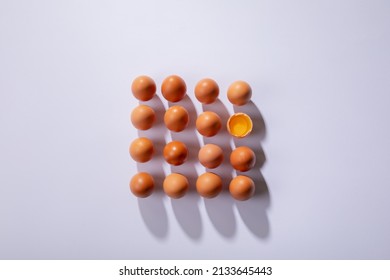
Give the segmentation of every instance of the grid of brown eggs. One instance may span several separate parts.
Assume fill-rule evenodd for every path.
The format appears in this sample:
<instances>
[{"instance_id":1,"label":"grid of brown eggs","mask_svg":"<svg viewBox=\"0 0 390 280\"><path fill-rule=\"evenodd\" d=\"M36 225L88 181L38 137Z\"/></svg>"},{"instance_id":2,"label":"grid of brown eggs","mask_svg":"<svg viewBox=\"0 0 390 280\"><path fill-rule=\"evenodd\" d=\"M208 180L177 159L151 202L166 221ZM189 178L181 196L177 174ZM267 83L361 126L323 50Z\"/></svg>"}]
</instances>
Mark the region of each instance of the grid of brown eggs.
<instances>
[{"instance_id":1,"label":"grid of brown eggs","mask_svg":"<svg viewBox=\"0 0 390 280\"><path fill-rule=\"evenodd\" d=\"M190 120L189 112L182 105L175 105L184 98L187 93L187 87L185 81L177 75L171 75L164 79L161 86L161 93L171 106L165 112L163 117L166 128L175 133L185 132ZM203 198L214 198L222 191L223 183L221 176L211 171L221 165L224 160L224 148L219 145L205 141L205 145L199 149L197 158L207 171L196 178L196 190ZM206 110L196 117L196 129L203 137L212 139L221 131L222 125L221 118L217 113L210 110ZM187 193L190 184L188 178L179 172L173 172L166 176L162 183L164 192L170 197L175 199L183 197ZM189 154L189 150L186 144L181 141L173 140L165 145L162 152L164 160L173 167L185 165ZM236 171L245 172L253 168L256 161L256 156L253 150L243 144L230 152L230 164ZM204 105L212 107L214 103L218 102L219 86L213 79L207 78L199 81L194 88L195 98ZM141 104L131 111L130 121L136 129L143 131L152 129L157 117L155 110L150 106ZM129 151L131 158L138 163L145 163L151 160L155 154L156 149L152 140L146 137L139 137L130 144ZM242 201L251 198L255 191L255 182L247 175L238 175L230 180L229 191L233 198ZM144 103L151 100L156 95L157 87L153 79L147 76L139 76L132 81L131 90L135 98ZM152 174L145 172L139 172L133 176L130 182L130 190L136 197L145 198L152 194L155 189L155 181ZM246 137L252 130L251 117L241 111L230 116L226 124L227 130L233 137L242 138ZM243 81L236 81L230 85L227 91L228 101L237 106L243 106L250 101L252 94L251 86Z\"/></svg>"}]
</instances>

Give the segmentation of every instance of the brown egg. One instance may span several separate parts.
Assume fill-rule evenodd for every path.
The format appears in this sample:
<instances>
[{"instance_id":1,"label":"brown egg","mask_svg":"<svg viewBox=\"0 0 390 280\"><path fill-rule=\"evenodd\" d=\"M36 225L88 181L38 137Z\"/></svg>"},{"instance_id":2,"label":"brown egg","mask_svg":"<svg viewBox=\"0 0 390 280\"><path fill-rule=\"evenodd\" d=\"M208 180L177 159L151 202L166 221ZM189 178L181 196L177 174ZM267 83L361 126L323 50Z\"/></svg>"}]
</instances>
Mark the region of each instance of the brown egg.
<instances>
[{"instance_id":1,"label":"brown egg","mask_svg":"<svg viewBox=\"0 0 390 280\"><path fill-rule=\"evenodd\" d=\"M183 164L187 158L188 154L188 150L184 143L183 143L179 141L172 141L165 146L163 151L163 155L166 161L170 164L176 166Z\"/></svg>"},{"instance_id":2,"label":"brown egg","mask_svg":"<svg viewBox=\"0 0 390 280\"><path fill-rule=\"evenodd\" d=\"M150 77L146 76L140 76L133 80L131 88L133 94L138 100L143 101L147 101L151 99L152 99L156 92L156 85L154 81Z\"/></svg>"},{"instance_id":3,"label":"brown egg","mask_svg":"<svg viewBox=\"0 0 390 280\"><path fill-rule=\"evenodd\" d=\"M183 197L186 193L189 187L189 183L186 177L180 174L176 173L172 173L166 177L163 183L163 188L165 193L172 198L176 198L175 199Z\"/></svg>"},{"instance_id":4,"label":"brown egg","mask_svg":"<svg viewBox=\"0 0 390 280\"><path fill-rule=\"evenodd\" d=\"M138 197L143 198L147 197L152 194L152 193L154 189L154 180L152 176L148 173L144 172L141 172L133 176L130 182L130 189L133 194Z\"/></svg>"},{"instance_id":5,"label":"brown egg","mask_svg":"<svg viewBox=\"0 0 390 280\"><path fill-rule=\"evenodd\" d=\"M131 116L131 121L135 128L139 129L140 130L146 130L150 129L153 125L155 121L156 116L154 111L151 107L144 105L139 105L132 111Z\"/></svg>"},{"instance_id":6,"label":"brown egg","mask_svg":"<svg viewBox=\"0 0 390 280\"><path fill-rule=\"evenodd\" d=\"M176 75L171 75L164 80L162 84L161 90L163 95L165 99L171 102L177 102L181 100L182 100L186 93L186 85L183 79L180 77Z\"/></svg>"},{"instance_id":7,"label":"brown egg","mask_svg":"<svg viewBox=\"0 0 390 280\"><path fill-rule=\"evenodd\" d=\"M131 157L136 161L142 163L149 161L152 157L154 153L154 147L152 142L150 139L143 137L134 140L131 144L129 150Z\"/></svg>"},{"instance_id":8,"label":"brown egg","mask_svg":"<svg viewBox=\"0 0 390 280\"><path fill-rule=\"evenodd\" d=\"M223 154L223 150L218 146L214 144L206 144L206 145L202 147L199 151L198 156L200 163L207 168L213 169L214 168L218 167L222 162L224 157Z\"/></svg>"},{"instance_id":9,"label":"brown egg","mask_svg":"<svg viewBox=\"0 0 390 280\"><path fill-rule=\"evenodd\" d=\"M213 136L217 134L221 128L221 120L219 116L215 113L213 112L207 111L199 115L196 122L196 127L199 133L203 135L204 136L209 137Z\"/></svg>"},{"instance_id":10,"label":"brown egg","mask_svg":"<svg viewBox=\"0 0 390 280\"><path fill-rule=\"evenodd\" d=\"M230 85L228 89L227 96L230 102L235 105L240 106L245 104L250 100L252 95L252 91L250 85L247 83L243 81L236 81Z\"/></svg>"},{"instance_id":11,"label":"brown egg","mask_svg":"<svg viewBox=\"0 0 390 280\"><path fill-rule=\"evenodd\" d=\"M232 179L232 181L229 186L229 190L233 198L234 198L241 201L247 200L253 196L255 191L255 185L252 179L246 176L240 175Z\"/></svg>"},{"instance_id":12,"label":"brown egg","mask_svg":"<svg viewBox=\"0 0 390 280\"><path fill-rule=\"evenodd\" d=\"M221 192L222 188L222 181L221 177L215 174L210 172L207 172L198 177L196 184L197 192L203 197L208 198L212 198L216 196Z\"/></svg>"},{"instance_id":13,"label":"brown egg","mask_svg":"<svg viewBox=\"0 0 390 280\"><path fill-rule=\"evenodd\" d=\"M180 106L171 106L166 112L164 116L164 120L166 127L170 130L175 132L179 132L183 130L187 127L189 120L189 115L187 111L184 107Z\"/></svg>"},{"instance_id":14,"label":"brown egg","mask_svg":"<svg viewBox=\"0 0 390 280\"><path fill-rule=\"evenodd\" d=\"M254 167L256 161L256 157L254 152L248 147L244 146L241 146L232 151L230 158L231 165L232 165L234 169L244 172L249 170Z\"/></svg>"},{"instance_id":15,"label":"brown egg","mask_svg":"<svg viewBox=\"0 0 390 280\"><path fill-rule=\"evenodd\" d=\"M195 87L195 95L198 100L199 101L204 104L210 104L214 102L218 97L219 93L219 89L218 84L213 80L208 78L200 80Z\"/></svg>"}]
</instances>

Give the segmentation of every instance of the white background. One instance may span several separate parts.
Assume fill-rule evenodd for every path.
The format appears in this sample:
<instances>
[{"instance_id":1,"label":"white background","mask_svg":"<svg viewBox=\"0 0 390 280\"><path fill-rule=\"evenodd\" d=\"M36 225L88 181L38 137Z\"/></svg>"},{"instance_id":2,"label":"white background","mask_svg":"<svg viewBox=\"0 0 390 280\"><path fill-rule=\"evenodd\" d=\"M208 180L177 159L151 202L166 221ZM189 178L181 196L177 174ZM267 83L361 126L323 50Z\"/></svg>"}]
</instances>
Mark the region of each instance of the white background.
<instances>
[{"instance_id":1,"label":"white background","mask_svg":"<svg viewBox=\"0 0 390 280\"><path fill-rule=\"evenodd\" d=\"M254 260L157 260L115 260L0 260L0 275L4 279L15 280L25 279L50 280L54 278L59 280L78 279L95 279L99 280L112 279L159 279L164 278L187 279L199 279L222 278L221 276L213 277L213 271L218 275L222 271L213 269L223 267L222 272L228 274L226 267L240 268L245 272L239 275L224 276L224 279L239 279L248 280L263 277L274 280L290 279L295 280L310 280L314 278L319 280L336 279L355 279L360 280L369 279L388 280L390 275L389 268L389 260L271 260L262 261ZM149 270L149 276L141 275L140 268L149 269L155 269L159 270L160 268L170 270L176 267L182 275L174 276L159 276ZM184 275L184 269L197 269L197 275ZM127 268L127 275L120 275L120 270ZM251 274L250 270L255 271L258 266L260 274ZM268 267L271 267L272 275L267 275ZM138 275L130 275L135 271L138 267ZM199 273L198 269L202 269L203 274ZM248 267L246 275L244 268ZM265 268L261 274L262 267Z\"/></svg>"},{"instance_id":2,"label":"white background","mask_svg":"<svg viewBox=\"0 0 390 280\"><path fill-rule=\"evenodd\" d=\"M390 83L390 3L385 1L52 1L8 1L0 0L0 259L146 259L183 258L332 259L390 258L390 171L389 127ZM189 95L199 113L202 108L193 97L192 89L200 78L212 77L220 84L222 101L231 114L234 109L226 102L225 93L230 83L238 79L246 80L253 86L253 100L265 121L265 132L257 135L265 155L265 162L261 169L263 191L249 202L237 203L225 192L216 199L205 201L193 192L180 200L172 202L160 192L145 200L138 200L129 193L128 182L138 168L128 155L128 144L138 135L129 122L129 114L137 103L130 93L131 80L142 74L151 75L158 85L169 74L180 74L187 83Z\"/></svg>"}]
</instances>

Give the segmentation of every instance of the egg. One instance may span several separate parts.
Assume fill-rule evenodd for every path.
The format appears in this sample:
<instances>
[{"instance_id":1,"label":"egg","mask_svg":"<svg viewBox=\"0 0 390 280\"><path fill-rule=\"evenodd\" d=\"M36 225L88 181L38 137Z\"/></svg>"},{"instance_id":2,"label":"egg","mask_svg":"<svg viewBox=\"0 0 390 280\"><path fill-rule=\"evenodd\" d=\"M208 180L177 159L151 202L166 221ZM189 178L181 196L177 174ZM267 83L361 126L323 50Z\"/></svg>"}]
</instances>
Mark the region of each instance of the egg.
<instances>
[{"instance_id":1,"label":"egg","mask_svg":"<svg viewBox=\"0 0 390 280\"><path fill-rule=\"evenodd\" d=\"M180 77L176 75L172 75L164 79L164 80L161 87L161 92L165 99L171 102L177 102L181 100L182 100L186 93L187 88L185 83L183 79Z\"/></svg>"},{"instance_id":2,"label":"egg","mask_svg":"<svg viewBox=\"0 0 390 280\"><path fill-rule=\"evenodd\" d=\"M130 189L133 194L138 197L143 198L147 197L151 195L154 189L154 180L152 176L148 173L144 172L140 172L133 176L130 182Z\"/></svg>"},{"instance_id":3,"label":"egg","mask_svg":"<svg viewBox=\"0 0 390 280\"><path fill-rule=\"evenodd\" d=\"M146 130L150 129L153 125L155 121L156 118L154 110L150 107L145 105L140 105L135 108L134 109L131 114L131 121L134 127L140 130Z\"/></svg>"},{"instance_id":4,"label":"egg","mask_svg":"<svg viewBox=\"0 0 390 280\"><path fill-rule=\"evenodd\" d=\"M208 78L200 80L196 85L195 88L195 95L198 100L199 101L204 104L210 104L214 102L218 97L219 93L219 89L218 84L213 80Z\"/></svg>"},{"instance_id":5,"label":"egg","mask_svg":"<svg viewBox=\"0 0 390 280\"><path fill-rule=\"evenodd\" d=\"M131 88L134 97L141 101L147 101L152 99L156 92L156 85L153 79L147 76L139 76L133 80Z\"/></svg>"},{"instance_id":6,"label":"egg","mask_svg":"<svg viewBox=\"0 0 390 280\"><path fill-rule=\"evenodd\" d=\"M188 155L188 150L184 143L183 143L179 141L172 141L165 146L163 151L163 155L166 161L170 164L176 166L183 164L186 160Z\"/></svg>"},{"instance_id":7,"label":"egg","mask_svg":"<svg viewBox=\"0 0 390 280\"><path fill-rule=\"evenodd\" d=\"M219 116L215 113L210 111L203 112L205 113L200 114L196 121L196 127L199 133L204 136L207 137L211 137L217 134L221 128L221 120Z\"/></svg>"},{"instance_id":8,"label":"egg","mask_svg":"<svg viewBox=\"0 0 390 280\"><path fill-rule=\"evenodd\" d=\"M176 173L172 173L165 178L163 184L163 189L166 194L170 197L175 199L183 197L185 195L189 188L189 183L186 177L181 174Z\"/></svg>"},{"instance_id":9,"label":"egg","mask_svg":"<svg viewBox=\"0 0 390 280\"><path fill-rule=\"evenodd\" d=\"M187 111L184 107L180 106L171 106L166 112L164 116L164 122L167 128L172 131L177 132L179 132L183 130L187 127L189 120L189 115Z\"/></svg>"},{"instance_id":10,"label":"egg","mask_svg":"<svg viewBox=\"0 0 390 280\"><path fill-rule=\"evenodd\" d=\"M256 161L256 157L254 152L249 147L243 146L241 146L233 150L230 156L230 162L234 169L243 172L247 171L254 167Z\"/></svg>"},{"instance_id":11,"label":"egg","mask_svg":"<svg viewBox=\"0 0 390 280\"><path fill-rule=\"evenodd\" d=\"M207 172L198 177L198 178L196 182L196 188L198 193L203 197L207 198L211 198L215 197L221 192L222 188L222 181L221 177L215 174L210 172Z\"/></svg>"},{"instance_id":12,"label":"egg","mask_svg":"<svg viewBox=\"0 0 390 280\"><path fill-rule=\"evenodd\" d=\"M154 153L154 148L153 144L151 140L145 137L141 137L134 140L131 144L129 150L131 157L136 161L142 163L149 161L152 157Z\"/></svg>"},{"instance_id":13,"label":"egg","mask_svg":"<svg viewBox=\"0 0 390 280\"><path fill-rule=\"evenodd\" d=\"M207 168L213 169L214 168L218 167L222 162L224 158L223 154L223 150L218 146L214 144L206 144L206 145L202 147L199 151L198 156L198 158L201 164Z\"/></svg>"},{"instance_id":14,"label":"egg","mask_svg":"<svg viewBox=\"0 0 390 280\"><path fill-rule=\"evenodd\" d=\"M243 81L236 81L230 85L227 92L227 96L230 102L235 105L240 106L241 106L247 103L251 98L252 94L252 90L250 86L247 82Z\"/></svg>"},{"instance_id":15,"label":"egg","mask_svg":"<svg viewBox=\"0 0 390 280\"><path fill-rule=\"evenodd\" d=\"M240 138L246 137L252 131L253 125L251 118L246 114L244 113L235 113L228 119L227 126L228 132L233 136Z\"/></svg>"},{"instance_id":16,"label":"egg","mask_svg":"<svg viewBox=\"0 0 390 280\"><path fill-rule=\"evenodd\" d=\"M255 185L253 180L247 176L241 175L238 176L232 179L229 186L229 191L234 199L238 200L243 201L247 200L253 196L255 191Z\"/></svg>"}]
</instances>

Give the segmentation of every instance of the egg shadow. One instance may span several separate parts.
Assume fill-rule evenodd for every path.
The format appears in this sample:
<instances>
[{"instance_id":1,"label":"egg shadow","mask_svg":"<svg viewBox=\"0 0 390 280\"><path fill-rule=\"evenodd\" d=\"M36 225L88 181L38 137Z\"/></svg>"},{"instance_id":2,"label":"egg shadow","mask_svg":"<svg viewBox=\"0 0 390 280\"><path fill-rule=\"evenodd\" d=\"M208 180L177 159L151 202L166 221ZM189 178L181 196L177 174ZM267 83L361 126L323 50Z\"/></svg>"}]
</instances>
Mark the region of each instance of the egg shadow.
<instances>
[{"instance_id":1,"label":"egg shadow","mask_svg":"<svg viewBox=\"0 0 390 280\"><path fill-rule=\"evenodd\" d=\"M156 120L152 128L145 130L138 130L138 137L148 137L153 143L155 151L153 158L149 161L145 163L137 163L137 168L138 172L147 172L153 176L155 183L155 189L151 196L144 198L138 198L138 207L144 222L149 231L155 236L162 239L166 237L168 233L168 218L166 209L163 201L164 195L162 186L166 175L163 168L164 158L163 160L162 152L165 145L165 140L164 135L168 132L164 124L162 116L164 116L165 108L159 96L156 95L149 101L141 103L149 106L155 111L156 116Z\"/></svg>"},{"instance_id":2,"label":"egg shadow","mask_svg":"<svg viewBox=\"0 0 390 280\"><path fill-rule=\"evenodd\" d=\"M266 137L266 125L258 107L251 101L241 107L234 106L234 113L242 112L247 114L251 117L253 124L252 132L244 138L240 139L234 137L234 143L236 147L243 146L247 146L251 148L256 155L256 162L254 167L250 170L246 172L237 172L238 175L243 175L248 176L253 179L256 187L254 196L250 199L246 201L236 201L235 203L239 213L243 221L248 228L256 237L264 239L268 237L270 232L270 225L266 210L270 207L270 196L267 184L261 172L261 168L264 164L266 160L264 152L261 145L261 141Z\"/></svg>"},{"instance_id":3,"label":"egg shadow","mask_svg":"<svg viewBox=\"0 0 390 280\"><path fill-rule=\"evenodd\" d=\"M144 222L150 233L154 236L160 239L166 239L168 232L168 218L165 206L164 207L163 198L164 194L160 192L161 193L154 193L150 196L146 198L138 198L138 207L142 218Z\"/></svg>"},{"instance_id":4,"label":"egg shadow","mask_svg":"<svg viewBox=\"0 0 390 280\"><path fill-rule=\"evenodd\" d=\"M227 130L226 125L228 119L230 115L224 104L218 99L213 103L208 105L206 104L202 105L203 111L211 111L216 113L221 118L222 126L220 131L214 137L203 137L204 144L214 144L222 148L224 157L222 164L218 168L210 169L206 168L206 172L212 172L220 176L223 183L223 187L221 192L217 197L210 199L204 199L205 208L210 220L217 231L223 236L227 238L230 238L234 236L236 232L236 222L234 214L234 203L229 192L229 184L232 179L234 170L230 164L230 160L229 160L232 149L231 137Z\"/></svg>"},{"instance_id":5,"label":"egg shadow","mask_svg":"<svg viewBox=\"0 0 390 280\"><path fill-rule=\"evenodd\" d=\"M171 203L174 214L180 226L187 235L194 240L200 240L202 233L202 224L199 206L199 196L196 190L196 182L198 175L195 165L197 161L197 155L200 148L200 144L195 130L195 126L197 115L196 109L192 101L187 94L180 102L173 103L169 103L169 105L179 105L185 108L189 115L189 123L185 130L180 132L170 132L172 140L183 142L187 147L188 151L188 156L186 162L179 166L171 166L171 172L175 173L179 173L185 176L189 182L189 189L185 196L179 199L171 199Z\"/></svg>"}]
</instances>

